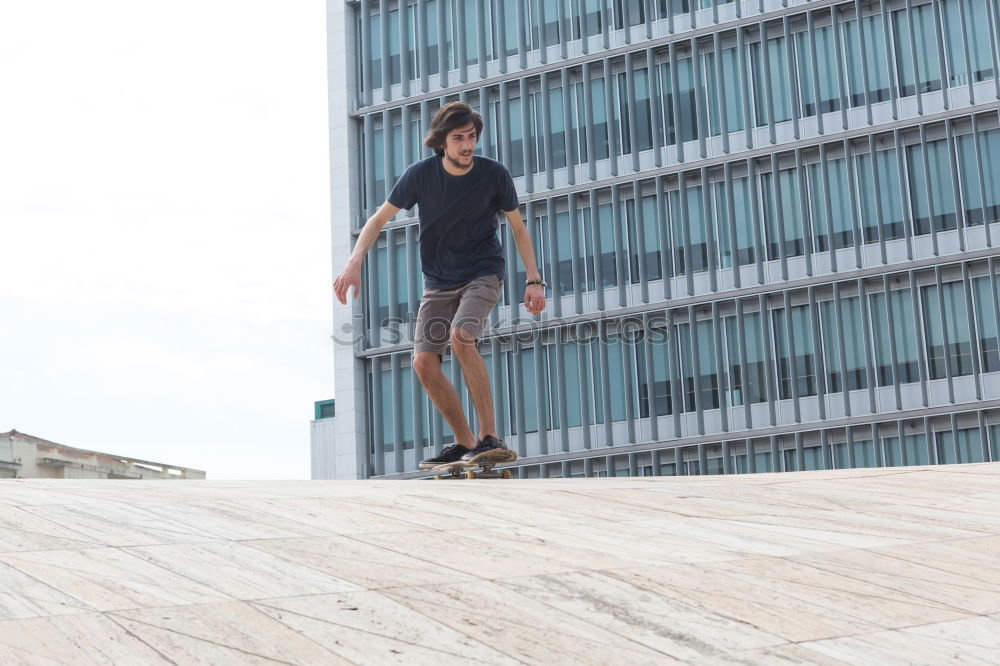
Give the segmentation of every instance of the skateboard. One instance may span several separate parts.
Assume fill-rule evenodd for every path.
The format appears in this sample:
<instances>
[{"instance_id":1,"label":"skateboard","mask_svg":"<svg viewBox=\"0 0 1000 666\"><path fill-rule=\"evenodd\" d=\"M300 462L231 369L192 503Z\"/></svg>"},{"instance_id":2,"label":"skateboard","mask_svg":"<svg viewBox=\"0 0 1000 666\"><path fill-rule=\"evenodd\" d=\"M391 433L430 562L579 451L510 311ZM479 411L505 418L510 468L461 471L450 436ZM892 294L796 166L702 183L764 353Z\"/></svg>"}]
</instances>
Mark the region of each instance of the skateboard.
<instances>
[{"instance_id":1,"label":"skateboard","mask_svg":"<svg viewBox=\"0 0 1000 666\"><path fill-rule=\"evenodd\" d=\"M428 470L432 474L434 479L439 480L446 478L458 479L497 478L510 479L512 475L510 469L496 470L492 469L500 463L511 462L517 459L517 454L513 451L506 449L502 449L487 454L475 462L468 462L460 461L438 465Z\"/></svg>"}]
</instances>

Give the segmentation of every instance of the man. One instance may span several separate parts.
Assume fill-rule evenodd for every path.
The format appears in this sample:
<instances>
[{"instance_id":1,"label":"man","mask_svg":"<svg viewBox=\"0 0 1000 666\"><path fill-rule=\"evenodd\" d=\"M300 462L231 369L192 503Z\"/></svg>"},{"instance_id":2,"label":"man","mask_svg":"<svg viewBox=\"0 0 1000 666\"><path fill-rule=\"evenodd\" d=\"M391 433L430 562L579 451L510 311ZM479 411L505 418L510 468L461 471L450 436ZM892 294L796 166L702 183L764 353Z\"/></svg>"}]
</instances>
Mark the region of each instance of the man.
<instances>
[{"instance_id":1,"label":"man","mask_svg":"<svg viewBox=\"0 0 1000 666\"><path fill-rule=\"evenodd\" d=\"M545 283L541 280L529 234L519 212L517 196L511 175L501 163L473 154L483 127L482 118L465 102L451 102L437 110L423 143L436 154L412 165L405 171L379 210L366 221L347 265L333 283L337 299L344 305L351 286L357 299L363 258L376 241L381 229L400 209L419 204L419 228L425 288L418 312L414 340L413 368L426 392L455 434L455 444L445 447L438 455L419 462L423 470L452 461L474 462L505 446L496 432L488 372L476 345L487 318L500 296L506 269L503 253L497 235L497 211L503 211L528 277L523 301L529 313L538 314L545 308ZM455 389L441 370L442 357L449 343L462 368L479 421L478 437L472 433Z\"/></svg>"}]
</instances>

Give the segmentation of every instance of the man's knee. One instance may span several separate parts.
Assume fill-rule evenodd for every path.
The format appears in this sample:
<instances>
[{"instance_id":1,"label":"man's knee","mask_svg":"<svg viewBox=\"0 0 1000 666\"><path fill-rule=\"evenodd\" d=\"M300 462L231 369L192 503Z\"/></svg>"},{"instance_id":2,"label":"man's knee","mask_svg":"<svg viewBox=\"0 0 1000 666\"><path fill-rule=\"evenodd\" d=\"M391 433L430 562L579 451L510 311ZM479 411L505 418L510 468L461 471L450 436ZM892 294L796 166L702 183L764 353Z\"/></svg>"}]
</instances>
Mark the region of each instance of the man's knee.
<instances>
[{"instance_id":1,"label":"man's knee","mask_svg":"<svg viewBox=\"0 0 1000 666\"><path fill-rule=\"evenodd\" d=\"M435 372L440 371L441 361L441 357L437 354L429 352L418 352L414 354L412 365L414 370L421 379L429 376Z\"/></svg>"},{"instance_id":2,"label":"man's knee","mask_svg":"<svg viewBox=\"0 0 1000 666\"><path fill-rule=\"evenodd\" d=\"M477 350L477 337L470 331L462 327L454 327L451 333L451 343L454 352L460 355Z\"/></svg>"}]
</instances>

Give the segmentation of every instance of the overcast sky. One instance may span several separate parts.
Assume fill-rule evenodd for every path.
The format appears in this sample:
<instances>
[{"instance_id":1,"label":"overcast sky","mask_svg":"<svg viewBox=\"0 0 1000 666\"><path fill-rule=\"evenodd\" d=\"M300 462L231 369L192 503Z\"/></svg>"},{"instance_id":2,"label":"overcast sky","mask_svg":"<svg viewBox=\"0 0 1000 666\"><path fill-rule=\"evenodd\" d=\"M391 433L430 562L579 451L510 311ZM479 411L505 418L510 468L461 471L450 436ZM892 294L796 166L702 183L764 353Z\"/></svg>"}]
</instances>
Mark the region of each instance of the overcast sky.
<instances>
[{"instance_id":1,"label":"overcast sky","mask_svg":"<svg viewBox=\"0 0 1000 666\"><path fill-rule=\"evenodd\" d=\"M100 0L0 0L0 432L13 429L63 444L205 470L212 479L309 478L309 425L314 401L333 398L325 21L323 0L174 0L168 3Z\"/></svg>"}]
</instances>

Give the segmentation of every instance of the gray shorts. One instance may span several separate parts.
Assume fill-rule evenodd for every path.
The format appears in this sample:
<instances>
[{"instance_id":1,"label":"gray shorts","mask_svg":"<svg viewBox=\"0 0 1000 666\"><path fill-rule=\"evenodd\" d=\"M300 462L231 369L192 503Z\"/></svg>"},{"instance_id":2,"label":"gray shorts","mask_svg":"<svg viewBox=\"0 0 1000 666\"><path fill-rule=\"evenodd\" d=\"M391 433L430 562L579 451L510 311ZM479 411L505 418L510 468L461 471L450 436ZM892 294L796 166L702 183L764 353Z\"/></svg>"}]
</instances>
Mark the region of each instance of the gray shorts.
<instances>
[{"instance_id":1,"label":"gray shorts","mask_svg":"<svg viewBox=\"0 0 1000 666\"><path fill-rule=\"evenodd\" d=\"M426 289L421 300L415 326L414 352L431 352L443 356L449 342L452 327L461 327L477 338L481 335L490 312L499 300L503 283L502 279L494 275L477 278L464 285L451 289Z\"/></svg>"}]
</instances>

